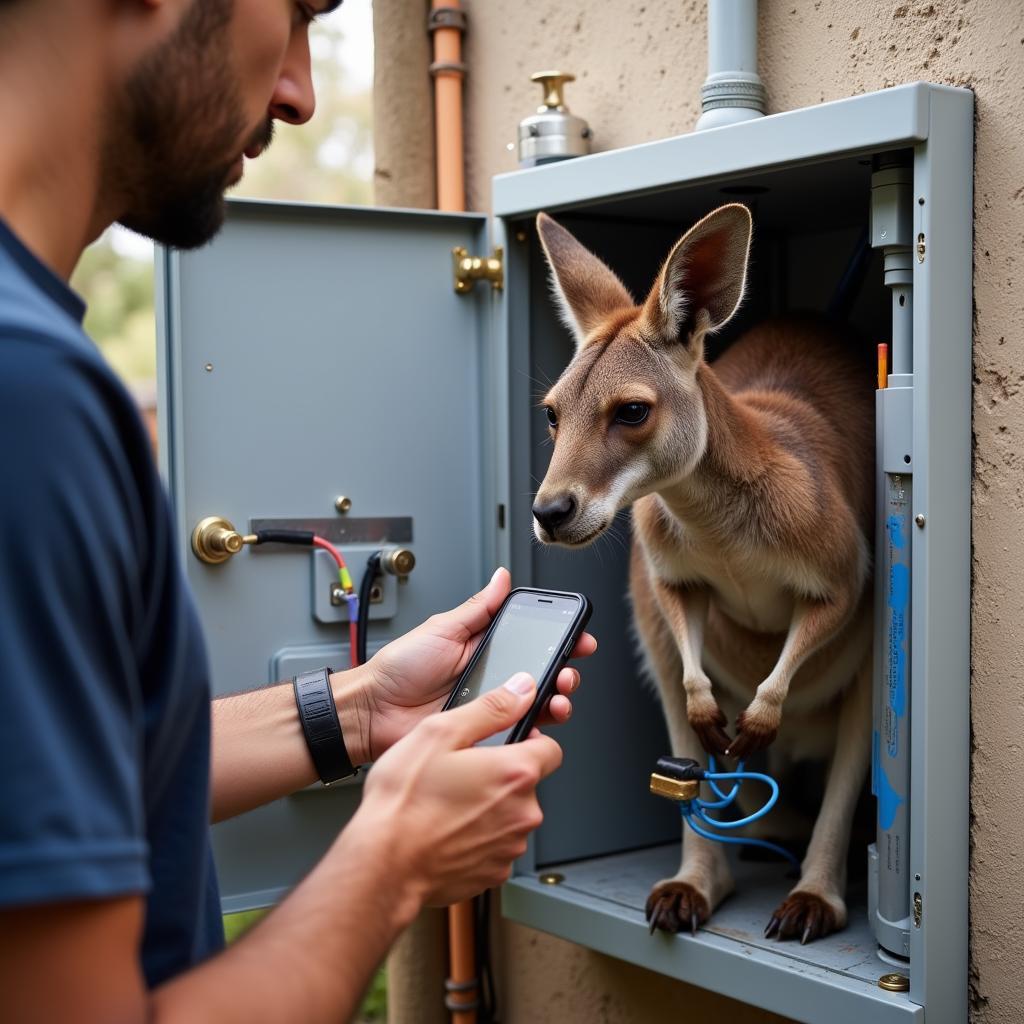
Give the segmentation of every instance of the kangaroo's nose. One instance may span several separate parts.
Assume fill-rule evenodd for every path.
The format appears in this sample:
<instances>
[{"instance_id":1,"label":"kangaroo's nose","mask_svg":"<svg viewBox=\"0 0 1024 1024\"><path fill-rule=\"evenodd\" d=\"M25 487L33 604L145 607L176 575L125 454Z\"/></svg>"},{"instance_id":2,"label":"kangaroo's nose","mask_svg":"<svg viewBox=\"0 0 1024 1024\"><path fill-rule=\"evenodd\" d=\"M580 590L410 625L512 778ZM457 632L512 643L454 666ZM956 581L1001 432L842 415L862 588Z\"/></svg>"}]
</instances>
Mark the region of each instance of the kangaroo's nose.
<instances>
[{"instance_id":1,"label":"kangaroo's nose","mask_svg":"<svg viewBox=\"0 0 1024 1024\"><path fill-rule=\"evenodd\" d=\"M558 528L568 522L576 512L577 506L576 499L570 492L547 502L535 502L532 509L534 516L548 534L554 536Z\"/></svg>"}]
</instances>

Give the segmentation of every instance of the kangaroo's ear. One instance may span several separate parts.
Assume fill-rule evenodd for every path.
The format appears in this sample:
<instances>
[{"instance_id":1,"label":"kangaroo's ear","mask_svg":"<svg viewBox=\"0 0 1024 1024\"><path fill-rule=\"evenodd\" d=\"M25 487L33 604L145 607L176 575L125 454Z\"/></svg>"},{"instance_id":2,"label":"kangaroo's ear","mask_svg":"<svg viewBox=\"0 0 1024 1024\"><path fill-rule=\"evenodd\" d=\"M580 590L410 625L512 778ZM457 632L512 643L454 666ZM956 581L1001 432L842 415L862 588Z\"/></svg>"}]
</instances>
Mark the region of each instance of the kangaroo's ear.
<instances>
[{"instance_id":1,"label":"kangaroo's ear","mask_svg":"<svg viewBox=\"0 0 1024 1024\"><path fill-rule=\"evenodd\" d=\"M605 316L624 307L634 307L634 301L618 277L598 258L589 251L569 232L541 211L537 217L537 230L551 270L552 289L564 322L575 335L578 348Z\"/></svg>"},{"instance_id":2,"label":"kangaroo's ear","mask_svg":"<svg viewBox=\"0 0 1024 1024\"><path fill-rule=\"evenodd\" d=\"M666 342L694 340L695 354L702 353L701 341L704 334L717 330L730 320L743 298L751 234L751 214L742 204L727 204L707 215L689 230L675 246L666 260L644 307L643 319L649 330Z\"/></svg>"}]
</instances>

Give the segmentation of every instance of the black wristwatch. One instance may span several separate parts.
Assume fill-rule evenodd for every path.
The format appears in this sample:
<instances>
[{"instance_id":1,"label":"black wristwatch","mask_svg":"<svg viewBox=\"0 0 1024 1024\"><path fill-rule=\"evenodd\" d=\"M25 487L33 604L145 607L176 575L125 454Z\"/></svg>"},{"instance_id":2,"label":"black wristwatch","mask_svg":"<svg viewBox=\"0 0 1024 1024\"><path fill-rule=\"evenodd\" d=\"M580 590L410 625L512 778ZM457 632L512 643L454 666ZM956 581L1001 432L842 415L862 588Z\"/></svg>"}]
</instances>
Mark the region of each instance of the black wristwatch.
<instances>
[{"instance_id":1,"label":"black wristwatch","mask_svg":"<svg viewBox=\"0 0 1024 1024\"><path fill-rule=\"evenodd\" d=\"M305 738L315 767L323 783L328 785L356 774L358 770L352 763L345 744L329 679L330 669L325 667L297 675L292 682L299 716Z\"/></svg>"}]
</instances>

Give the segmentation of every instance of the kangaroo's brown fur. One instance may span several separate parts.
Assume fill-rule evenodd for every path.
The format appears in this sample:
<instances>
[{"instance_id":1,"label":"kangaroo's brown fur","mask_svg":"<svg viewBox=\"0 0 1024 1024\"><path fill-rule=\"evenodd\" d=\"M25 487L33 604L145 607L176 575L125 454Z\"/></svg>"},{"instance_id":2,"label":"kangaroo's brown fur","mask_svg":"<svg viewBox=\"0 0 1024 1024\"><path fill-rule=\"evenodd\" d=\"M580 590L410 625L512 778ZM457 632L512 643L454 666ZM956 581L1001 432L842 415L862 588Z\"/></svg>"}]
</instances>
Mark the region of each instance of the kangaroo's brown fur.
<instances>
[{"instance_id":1,"label":"kangaroo's brown fur","mask_svg":"<svg viewBox=\"0 0 1024 1024\"><path fill-rule=\"evenodd\" d=\"M742 758L773 743L772 764L811 757L831 759L825 794L797 885L771 919L766 933L809 940L845 924L845 862L851 815L867 769L870 746L870 547L873 510L873 396L870 369L850 341L819 320L793 317L764 323L738 339L712 367L703 359L704 337L729 320L743 297L751 220L746 208L730 203L701 220L672 250L648 298L638 307L612 272L544 213L537 226L552 269L554 292L578 341L577 355L546 398L556 448L535 504L535 532L543 542L581 547L605 531L618 509L633 504L634 539L630 578L636 626L649 671L659 687L675 755L699 757L701 749ZM647 910L653 929L696 928L733 887L722 847L687 832L680 872L654 886ZM737 722L735 739L725 731L731 717Z\"/></svg>"}]
</instances>

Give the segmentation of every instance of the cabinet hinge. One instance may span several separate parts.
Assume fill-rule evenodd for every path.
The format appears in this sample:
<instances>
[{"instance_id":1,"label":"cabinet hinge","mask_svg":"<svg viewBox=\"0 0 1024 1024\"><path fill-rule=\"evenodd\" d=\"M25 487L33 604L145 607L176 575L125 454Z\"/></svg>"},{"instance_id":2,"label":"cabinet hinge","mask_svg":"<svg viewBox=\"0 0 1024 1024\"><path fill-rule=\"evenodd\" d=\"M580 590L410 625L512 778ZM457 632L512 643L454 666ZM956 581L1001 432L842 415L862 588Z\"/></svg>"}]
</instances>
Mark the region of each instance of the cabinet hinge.
<instances>
[{"instance_id":1,"label":"cabinet hinge","mask_svg":"<svg viewBox=\"0 0 1024 1024\"><path fill-rule=\"evenodd\" d=\"M452 251L454 270L454 287L457 294L465 294L471 291L477 279L489 281L495 290L502 290L504 281L504 265L503 248L495 247L491 257L472 257L464 247L455 247Z\"/></svg>"}]
</instances>

